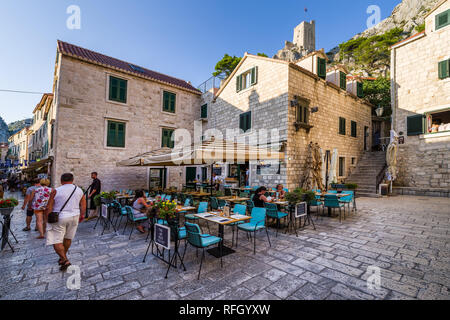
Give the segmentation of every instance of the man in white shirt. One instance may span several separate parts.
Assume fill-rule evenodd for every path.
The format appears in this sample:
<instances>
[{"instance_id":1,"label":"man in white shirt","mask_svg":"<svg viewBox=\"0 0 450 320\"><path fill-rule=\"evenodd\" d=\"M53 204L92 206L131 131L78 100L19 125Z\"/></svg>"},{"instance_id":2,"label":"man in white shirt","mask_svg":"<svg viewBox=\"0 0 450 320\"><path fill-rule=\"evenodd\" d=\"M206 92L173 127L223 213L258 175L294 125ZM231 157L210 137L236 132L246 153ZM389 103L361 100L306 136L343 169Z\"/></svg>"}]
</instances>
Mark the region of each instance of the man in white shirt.
<instances>
[{"instance_id":1,"label":"man in white shirt","mask_svg":"<svg viewBox=\"0 0 450 320\"><path fill-rule=\"evenodd\" d=\"M58 222L53 224L48 224L47 231L47 245L53 245L55 251L60 258L59 263L61 267L60 270L65 271L71 265L67 257L67 254L77 230L80 220L84 217L84 213L86 210L86 200L83 191L73 184L74 177L71 173L62 174L61 181L62 186L53 190L47 207L46 218L50 212L59 212L59 217Z\"/></svg>"}]
</instances>

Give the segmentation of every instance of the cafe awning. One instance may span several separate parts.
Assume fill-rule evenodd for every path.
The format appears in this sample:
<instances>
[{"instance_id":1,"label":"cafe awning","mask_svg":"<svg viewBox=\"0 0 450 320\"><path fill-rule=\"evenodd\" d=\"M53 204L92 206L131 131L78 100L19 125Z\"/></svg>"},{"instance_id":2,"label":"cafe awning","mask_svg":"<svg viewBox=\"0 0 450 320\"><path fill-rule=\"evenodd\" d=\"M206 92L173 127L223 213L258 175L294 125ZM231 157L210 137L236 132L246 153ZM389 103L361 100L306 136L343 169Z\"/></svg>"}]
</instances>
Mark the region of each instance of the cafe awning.
<instances>
[{"instance_id":1,"label":"cafe awning","mask_svg":"<svg viewBox=\"0 0 450 320\"><path fill-rule=\"evenodd\" d=\"M227 163L233 163L255 161L270 161L268 160L280 161L284 160L285 154L281 152L275 151L269 148L252 146L248 144L239 143L216 139L173 149L164 148L141 154L123 161L117 162L117 166L123 167L138 166L175 166L198 165L210 165L218 162Z\"/></svg>"},{"instance_id":2,"label":"cafe awning","mask_svg":"<svg viewBox=\"0 0 450 320\"><path fill-rule=\"evenodd\" d=\"M31 172L38 171L44 167L47 167L48 165L48 164L52 163L53 159L53 157L49 157L49 158L35 162L29 163L27 167L23 169L22 168L22 172L27 173Z\"/></svg>"}]
</instances>

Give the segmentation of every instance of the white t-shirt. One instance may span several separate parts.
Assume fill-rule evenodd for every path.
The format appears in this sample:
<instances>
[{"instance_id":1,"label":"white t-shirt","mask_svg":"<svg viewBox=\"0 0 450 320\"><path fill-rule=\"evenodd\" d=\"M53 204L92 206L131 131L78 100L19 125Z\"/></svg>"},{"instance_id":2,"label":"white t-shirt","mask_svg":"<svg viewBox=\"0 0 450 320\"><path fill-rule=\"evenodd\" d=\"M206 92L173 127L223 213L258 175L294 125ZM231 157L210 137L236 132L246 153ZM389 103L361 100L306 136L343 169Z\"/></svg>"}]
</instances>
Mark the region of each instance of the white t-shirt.
<instances>
[{"instance_id":1,"label":"white t-shirt","mask_svg":"<svg viewBox=\"0 0 450 320\"><path fill-rule=\"evenodd\" d=\"M62 212L60 211L63 206L74 190L76 185L70 184L66 184L56 189L56 194L54 200L53 212L59 212L59 218L67 218L76 216L80 215L80 202L84 194L80 188L76 187L76 190Z\"/></svg>"}]
</instances>

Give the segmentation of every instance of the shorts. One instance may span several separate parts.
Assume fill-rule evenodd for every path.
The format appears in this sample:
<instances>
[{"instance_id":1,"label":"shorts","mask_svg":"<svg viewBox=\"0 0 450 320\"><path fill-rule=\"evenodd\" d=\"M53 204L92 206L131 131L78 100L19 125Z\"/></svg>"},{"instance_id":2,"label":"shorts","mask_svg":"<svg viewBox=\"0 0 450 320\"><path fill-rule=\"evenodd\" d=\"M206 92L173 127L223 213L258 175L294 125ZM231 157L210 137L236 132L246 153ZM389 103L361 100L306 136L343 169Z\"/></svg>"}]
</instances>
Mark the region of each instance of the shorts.
<instances>
[{"instance_id":1,"label":"shorts","mask_svg":"<svg viewBox=\"0 0 450 320\"><path fill-rule=\"evenodd\" d=\"M46 243L48 246L58 244L62 244L65 239L69 240L73 240L76 234L79 222L79 216L64 218L60 218L58 223L52 224L47 224Z\"/></svg>"},{"instance_id":2,"label":"shorts","mask_svg":"<svg viewBox=\"0 0 450 320\"><path fill-rule=\"evenodd\" d=\"M34 213L34 210L32 209L27 209L26 212L27 217L33 217Z\"/></svg>"}]
</instances>

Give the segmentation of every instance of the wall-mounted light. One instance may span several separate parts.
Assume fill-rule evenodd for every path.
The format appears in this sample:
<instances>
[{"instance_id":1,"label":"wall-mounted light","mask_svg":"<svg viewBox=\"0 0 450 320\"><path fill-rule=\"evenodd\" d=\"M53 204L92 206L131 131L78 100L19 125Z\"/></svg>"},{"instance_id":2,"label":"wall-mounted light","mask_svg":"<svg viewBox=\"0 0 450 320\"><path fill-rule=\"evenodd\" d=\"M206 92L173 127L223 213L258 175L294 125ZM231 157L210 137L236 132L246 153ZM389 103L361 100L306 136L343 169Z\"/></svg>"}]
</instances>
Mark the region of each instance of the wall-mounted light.
<instances>
[{"instance_id":1,"label":"wall-mounted light","mask_svg":"<svg viewBox=\"0 0 450 320\"><path fill-rule=\"evenodd\" d=\"M312 114L315 113L317 113L319 111L319 107L312 107L310 111Z\"/></svg>"}]
</instances>

